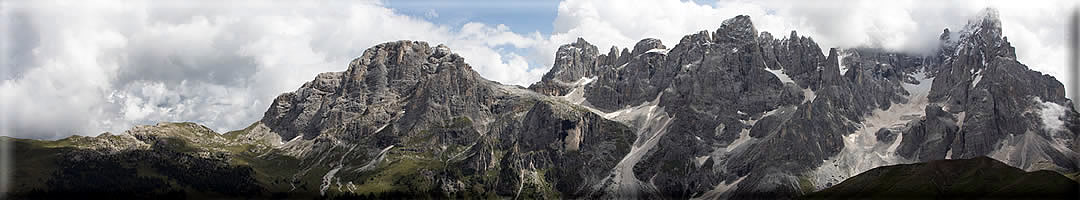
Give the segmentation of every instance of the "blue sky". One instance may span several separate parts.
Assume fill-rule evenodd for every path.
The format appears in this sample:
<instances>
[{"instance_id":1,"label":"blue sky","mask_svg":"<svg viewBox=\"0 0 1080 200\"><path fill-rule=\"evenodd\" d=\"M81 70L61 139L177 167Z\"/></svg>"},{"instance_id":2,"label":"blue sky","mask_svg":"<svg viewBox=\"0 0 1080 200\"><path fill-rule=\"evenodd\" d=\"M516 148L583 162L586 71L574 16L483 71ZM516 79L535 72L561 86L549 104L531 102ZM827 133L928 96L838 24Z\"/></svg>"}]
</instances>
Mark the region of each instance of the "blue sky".
<instances>
[{"instance_id":1,"label":"blue sky","mask_svg":"<svg viewBox=\"0 0 1080 200\"><path fill-rule=\"evenodd\" d=\"M558 0L455 0L451 1L445 0L392 0L383 2L385 6L403 14L428 20L432 22L458 28L468 22L478 22L488 24L504 24L509 26L514 33L527 34L534 32L538 32L545 35L550 35L552 30L552 23L557 15Z\"/></svg>"},{"instance_id":2,"label":"blue sky","mask_svg":"<svg viewBox=\"0 0 1080 200\"><path fill-rule=\"evenodd\" d=\"M389 0L384 2L385 6L403 14L428 20L440 24L457 27L469 22L477 22L489 24L504 24L509 26L514 33L527 34L535 32L545 35L550 35L552 31L552 23L556 17L559 0ZM717 2L712 0L692 0L691 2L703 5L709 5Z\"/></svg>"},{"instance_id":3,"label":"blue sky","mask_svg":"<svg viewBox=\"0 0 1080 200\"><path fill-rule=\"evenodd\" d=\"M391 0L383 2L386 7L392 9L396 12L413 17L419 18L457 30L467 23L500 24L506 25L511 32L523 35L538 34L545 36L550 36L553 28L552 24L557 14L556 10L560 1L556 0ZM520 55L528 54L530 50L507 45L503 45L493 48L497 51L504 53L512 53ZM531 68L540 67L546 63L534 59L526 61Z\"/></svg>"}]
</instances>

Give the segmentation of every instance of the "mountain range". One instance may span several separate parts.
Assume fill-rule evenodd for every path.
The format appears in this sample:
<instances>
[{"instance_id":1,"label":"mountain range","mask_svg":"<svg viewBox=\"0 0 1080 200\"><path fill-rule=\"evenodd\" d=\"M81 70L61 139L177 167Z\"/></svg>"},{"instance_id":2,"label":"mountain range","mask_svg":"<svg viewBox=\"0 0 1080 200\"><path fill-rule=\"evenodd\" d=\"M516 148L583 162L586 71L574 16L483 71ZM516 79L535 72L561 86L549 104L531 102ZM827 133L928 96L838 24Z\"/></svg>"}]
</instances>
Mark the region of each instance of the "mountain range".
<instances>
[{"instance_id":1,"label":"mountain range","mask_svg":"<svg viewBox=\"0 0 1080 200\"><path fill-rule=\"evenodd\" d=\"M296 90L276 97L262 119L241 130L219 133L195 123L163 123L139 126L120 134L105 133L95 137L75 136L53 141L2 138L15 145L15 165L9 198L93 197L126 198L396 198L675 198L733 198L858 197L861 191L907 191L882 182L924 184L939 182L897 178L896 172L945 170L944 182L994 181L994 186L971 186L998 194L1021 195L1048 192L1016 186L1037 183L1058 184L1075 197L1076 174L1080 169L1080 117L1059 81L1019 63L994 9L986 9L958 31L943 30L938 50L928 55L892 51L879 48L822 49L813 39L793 31L786 37L758 31L746 15L725 20L717 30L688 34L670 48L657 39L643 39L630 48L611 47L606 54L583 38L559 47L551 70L529 87L506 85L483 78L464 59L446 46L417 41L397 41L375 45L350 62L346 71L322 73ZM1043 178L1026 178L1025 170Z\"/></svg>"}]
</instances>

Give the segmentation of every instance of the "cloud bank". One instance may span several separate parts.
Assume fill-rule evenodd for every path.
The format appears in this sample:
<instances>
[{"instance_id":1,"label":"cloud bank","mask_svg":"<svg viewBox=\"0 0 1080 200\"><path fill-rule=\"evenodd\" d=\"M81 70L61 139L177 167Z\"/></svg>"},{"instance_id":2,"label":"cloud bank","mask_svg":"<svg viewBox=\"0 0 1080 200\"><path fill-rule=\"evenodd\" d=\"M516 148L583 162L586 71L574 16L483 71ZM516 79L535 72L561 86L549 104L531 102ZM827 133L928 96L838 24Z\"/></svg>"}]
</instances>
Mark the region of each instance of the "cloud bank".
<instances>
[{"instance_id":1,"label":"cloud bank","mask_svg":"<svg viewBox=\"0 0 1080 200\"><path fill-rule=\"evenodd\" d=\"M74 135L95 135L105 131L120 132L134 125L170 121L194 121L221 132L242 128L259 119L273 98L283 92L292 91L321 72L345 70L349 61L377 43L398 40L421 40L436 44L445 44L464 57L483 77L504 83L526 86L536 81L552 65L557 47L582 37L604 50L611 46L629 47L642 38L659 38L671 47L684 35L702 30L716 30L722 21L740 14L750 15L758 29L782 36L793 30L812 37L824 47L872 46L911 52L927 52L937 45L937 37L943 28L960 29L969 17L985 7L999 8L1006 35L1016 48L1021 63L1064 80L1066 17L1074 4L1067 1L1016 2L1012 1L821 1L805 2L773 1L723 1L701 3L688 1L565 0L558 5L551 34L514 30L513 25L474 23L454 27L430 22L438 14L403 15L377 1L326 1L283 4L276 1L243 0L239 1L42 1L0 2L0 38L0 134L17 137L53 139Z\"/></svg>"}]
</instances>

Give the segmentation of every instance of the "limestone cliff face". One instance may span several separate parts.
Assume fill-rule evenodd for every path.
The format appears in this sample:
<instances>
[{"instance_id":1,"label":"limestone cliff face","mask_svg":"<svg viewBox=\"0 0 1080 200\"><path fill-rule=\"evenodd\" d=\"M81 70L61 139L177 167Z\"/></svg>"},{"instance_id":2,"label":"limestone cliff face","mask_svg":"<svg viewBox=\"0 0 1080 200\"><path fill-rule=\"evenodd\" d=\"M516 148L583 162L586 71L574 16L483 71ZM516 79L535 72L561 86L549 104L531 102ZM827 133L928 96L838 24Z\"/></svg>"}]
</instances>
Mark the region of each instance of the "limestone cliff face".
<instances>
[{"instance_id":1,"label":"limestone cliff face","mask_svg":"<svg viewBox=\"0 0 1080 200\"><path fill-rule=\"evenodd\" d=\"M410 135L453 117L468 117L472 120L482 122L490 120L486 117L493 113L497 92L492 90L495 84L481 77L459 56L443 46L431 47L423 42L400 41L378 45L365 51L363 55L350 63L347 71L321 74L298 90L279 96L267 111L262 122L287 140L299 136L305 139L311 139L323 134L339 134L348 138L379 136L379 130L393 130L386 137Z\"/></svg>"},{"instance_id":2,"label":"limestone cliff face","mask_svg":"<svg viewBox=\"0 0 1080 200\"><path fill-rule=\"evenodd\" d=\"M1047 169L1074 171L1080 169L1080 155L1066 147L1077 140L1076 111L1071 108L1071 100L1066 99L1063 85L1053 77L1030 69L1016 60L1015 49L1002 34L1002 26L996 10L986 9L977 17L969 21L966 27L957 34L950 34L947 29L942 37L941 67L937 69L933 87L930 93L929 100L957 119L957 123L951 123L940 126L959 126L959 130L916 138L934 144L918 151L935 155L927 157L911 157L920 160L940 159L947 155L952 158L970 158L987 155L1026 170Z\"/></svg>"},{"instance_id":3,"label":"limestone cliff face","mask_svg":"<svg viewBox=\"0 0 1080 200\"><path fill-rule=\"evenodd\" d=\"M617 197L626 192L622 187L643 188L651 195L675 197L752 197L756 195L792 195L820 189L877 166L952 158L969 158L986 155L1026 170L1051 169L1066 172L1077 171L1078 154L1069 147L1077 143L1077 113L1069 107L1060 83L1051 77L1029 69L1015 60L1015 50L1001 34L1001 26L994 10L987 10L956 34L944 31L940 53L930 56L916 55L871 48L829 49L826 55L812 38L792 32L789 37L775 38L768 32L758 33L748 17L740 16L728 20L715 32L704 31L686 36L671 48L654 39L641 40L628 55L613 48L609 53L579 60L600 60L583 66L554 68L548 75L567 74L559 69L596 68L600 73L563 76L563 82L576 82L551 95L573 98L581 105L640 130L636 151L627 156L635 178L607 185L604 194ZM555 81L545 80L533 85L556 85ZM671 118L661 125L653 123L661 118ZM626 176L616 170L611 177ZM648 184L641 187L638 182L647 180ZM642 112L643 107L655 112Z\"/></svg>"},{"instance_id":4,"label":"limestone cliff face","mask_svg":"<svg viewBox=\"0 0 1080 200\"><path fill-rule=\"evenodd\" d=\"M435 158L446 156L443 164L452 167L463 167L469 176L434 172L442 190L454 192L471 188L457 188L487 182L484 189L501 195L514 196L518 190L528 185L536 191L531 195L557 193L570 196L585 195L587 186L600 181L622 156L628 152L634 135L626 126L603 118L580 106L572 105L519 87L503 85L480 77L462 58L444 46L431 47L424 42L400 41L375 46L353 61L346 72L322 74L296 91L279 96L261 122L290 143L285 146L312 141L331 145L321 148L301 148L295 155L324 154L348 147L349 152L354 151L375 154L388 147L432 154ZM589 48L582 42L564 47L567 58L559 62L567 74L545 76L545 80L565 82L567 76L586 76L594 72L576 66L596 61L574 59L595 55L595 47ZM489 173L506 173L495 180L480 180ZM547 173L545 177L532 177L541 172Z\"/></svg>"}]
</instances>

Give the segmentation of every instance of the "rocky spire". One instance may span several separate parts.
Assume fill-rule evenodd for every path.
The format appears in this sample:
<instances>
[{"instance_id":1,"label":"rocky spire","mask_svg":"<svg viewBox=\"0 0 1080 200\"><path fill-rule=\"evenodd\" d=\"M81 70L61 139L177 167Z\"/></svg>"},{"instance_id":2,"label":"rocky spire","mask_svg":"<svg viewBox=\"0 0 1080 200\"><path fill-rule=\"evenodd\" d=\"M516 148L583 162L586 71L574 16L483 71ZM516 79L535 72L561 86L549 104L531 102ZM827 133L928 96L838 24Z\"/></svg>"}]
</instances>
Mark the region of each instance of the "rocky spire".
<instances>
[{"instance_id":1,"label":"rocky spire","mask_svg":"<svg viewBox=\"0 0 1080 200\"><path fill-rule=\"evenodd\" d=\"M784 37L773 41L760 41L762 49L768 52L764 52L766 65L771 69L778 68L773 66L781 66L783 73L787 75L802 88L817 88L820 77L820 66L824 65L826 59L817 43L811 38L799 35L794 29L788 37ZM766 36L770 38L771 34Z\"/></svg>"},{"instance_id":2,"label":"rocky spire","mask_svg":"<svg viewBox=\"0 0 1080 200\"><path fill-rule=\"evenodd\" d=\"M603 65L612 66L617 66L621 64L617 62L620 60L619 53L619 48L615 46L612 46L607 54L601 55L600 54L600 58L598 61L598 65L605 66Z\"/></svg>"},{"instance_id":3,"label":"rocky spire","mask_svg":"<svg viewBox=\"0 0 1080 200\"><path fill-rule=\"evenodd\" d=\"M823 85L834 85L839 84L843 81L840 72L839 67L839 62L837 48L830 48L829 53L822 70L821 79Z\"/></svg>"},{"instance_id":4,"label":"rocky spire","mask_svg":"<svg viewBox=\"0 0 1080 200\"><path fill-rule=\"evenodd\" d=\"M969 21L960 34L956 45L956 52L953 54L978 55L990 59L998 56L1015 59L1015 50L1002 34L1002 24L997 10L993 8L986 8Z\"/></svg>"},{"instance_id":5,"label":"rocky spire","mask_svg":"<svg viewBox=\"0 0 1080 200\"><path fill-rule=\"evenodd\" d=\"M542 77L540 82L530 85L530 89L548 95L560 96L568 92L573 87L573 83L583 78L596 76L600 67L599 62L605 62L602 60L610 60L614 57L617 61L619 56L607 55L601 59L597 47L589 43L582 38L578 38L576 42L560 46L556 54L555 62L551 69Z\"/></svg>"}]
</instances>

